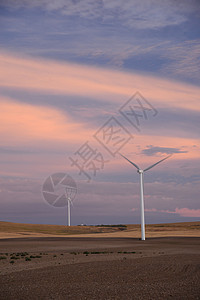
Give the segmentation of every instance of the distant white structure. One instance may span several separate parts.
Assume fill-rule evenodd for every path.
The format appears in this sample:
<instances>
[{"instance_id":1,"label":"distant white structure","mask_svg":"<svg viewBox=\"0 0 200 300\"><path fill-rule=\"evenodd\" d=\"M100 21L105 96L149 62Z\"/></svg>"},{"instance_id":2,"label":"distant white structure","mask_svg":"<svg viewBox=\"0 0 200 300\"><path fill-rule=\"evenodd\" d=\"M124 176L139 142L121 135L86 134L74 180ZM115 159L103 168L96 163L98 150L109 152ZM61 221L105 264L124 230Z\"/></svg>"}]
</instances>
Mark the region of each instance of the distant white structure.
<instances>
[{"instance_id":1,"label":"distant white structure","mask_svg":"<svg viewBox=\"0 0 200 300\"><path fill-rule=\"evenodd\" d=\"M72 201L75 197L77 192L77 188L76 184L74 180L71 176L67 175L64 182L65 184L65 196L67 201L68 215L68 226L71 226L71 204L73 207L73 203Z\"/></svg>"},{"instance_id":2,"label":"distant white structure","mask_svg":"<svg viewBox=\"0 0 200 300\"><path fill-rule=\"evenodd\" d=\"M68 226L71 226L71 209L70 211L72 203L72 202L70 198L68 196L67 200L68 204Z\"/></svg>"},{"instance_id":3,"label":"distant white structure","mask_svg":"<svg viewBox=\"0 0 200 300\"><path fill-rule=\"evenodd\" d=\"M152 168L158 164L172 156L172 154L168 156L154 164L143 170L137 166L137 165L121 154L120 155L135 167L140 176L140 195L141 217L141 240L145 240L145 226L144 209L144 176L144 172Z\"/></svg>"}]
</instances>

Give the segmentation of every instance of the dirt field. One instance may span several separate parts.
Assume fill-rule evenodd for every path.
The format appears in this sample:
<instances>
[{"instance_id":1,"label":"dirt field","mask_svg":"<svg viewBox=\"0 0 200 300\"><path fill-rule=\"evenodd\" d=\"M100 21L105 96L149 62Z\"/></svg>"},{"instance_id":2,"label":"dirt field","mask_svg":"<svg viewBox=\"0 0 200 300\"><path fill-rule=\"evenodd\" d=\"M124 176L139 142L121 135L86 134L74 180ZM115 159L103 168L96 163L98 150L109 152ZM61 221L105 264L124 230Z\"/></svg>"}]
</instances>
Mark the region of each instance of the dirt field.
<instances>
[{"instance_id":1,"label":"dirt field","mask_svg":"<svg viewBox=\"0 0 200 300\"><path fill-rule=\"evenodd\" d=\"M32 238L0 239L0 300L10 299L14 300L29 299L126 299L200 299L200 237L174 237L150 238L145 241L141 241L135 238L118 238L56 237L48 237L44 238Z\"/></svg>"}]
</instances>

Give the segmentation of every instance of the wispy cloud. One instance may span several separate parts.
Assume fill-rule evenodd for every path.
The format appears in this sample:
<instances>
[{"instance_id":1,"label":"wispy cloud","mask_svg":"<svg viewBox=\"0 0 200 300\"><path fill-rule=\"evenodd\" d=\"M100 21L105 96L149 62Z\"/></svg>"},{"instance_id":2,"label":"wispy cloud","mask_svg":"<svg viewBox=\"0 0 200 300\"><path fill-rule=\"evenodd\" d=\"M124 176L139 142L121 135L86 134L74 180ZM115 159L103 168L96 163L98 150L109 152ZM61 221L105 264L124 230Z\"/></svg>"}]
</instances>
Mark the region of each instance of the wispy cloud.
<instances>
[{"instance_id":1,"label":"wispy cloud","mask_svg":"<svg viewBox=\"0 0 200 300\"><path fill-rule=\"evenodd\" d=\"M26 90L38 91L52 94L86 96L93 99L103 100L108 99L112 103L121 103L122 98L127 99L136 90L143 90L147 99L153 101L155 105L159 103L159 107L169 107L187 109L198 111L200 110L199 103L199 88L196 86L188 85L148 75L139 75L136 73L132 73L114 70L107 68L91 67L81 64L63 63L45 59L22 58L19 56L4 54L0 54L0 61L1 73L0 78L1 86L7 88L18 88ZM193 101L188 101L189 96Z\"/></svg>"},{"instance_id":2,"label":"wispy cloud","mask_svg":"<svg viewBox=\"0 0 200 300\"><path fill-rule=\"evenodd\" d=\"M80 223L81 217L88 224L106 220L114 220L114 223L118 223L120 219L125 223L140 223L139 192L139 183L95 182L88 185L81 182L77 182L78 189L78 193L74 201L72 221L76 220ZM37 219L37 215L43 213L46 217L47 223L61 224L66 222L66 209L60 208L56 209L47 205L41 194L41 189L44 179L18 178L0 178L1 190L0 194L1 200L1 209L0 216L1 220L6 220L7 216L11 218L11 221L16 218L22 222L24 214L33 222ZM193 189L190 193L190 185L184 185L182 196L180 193L180 187L175 184L171 185L166 183L154 184L147 184L148 191L151 185L151 194L145 196L145 204L148 205L146 217L155 223L169 220L167 216L172 216L171 221L181 221L180 217L188 217L199 218L200 209L199 211L198 200L199 184L196 193ZM187 202L189 193L192 198L189 209ZM166 197L166 189L170 191Z\"/></svg>"},{"instance_id":3,"label":"wispy cloud","mask_svg":"<svg viewBox=\"0 0 200 300\"><path fill-rule=\"evenodd\" d=\"M13 9L23 7L42 7L49 11L58 11L62 14L70 16L77 16L88 19L101 19L102 22L114 21L120 22L125 26L133 28L135 27L141 29L157 29L172 25L179 25L187 20L187 14L198 9L198 2L194 0L188 3L188 1L176 2L170 0L163 2L163 1L149 0L145 0L141 2L134 0L135 1L130 0L124 1L120 0L102 1L93 1L89 0L79 1L66 0L66 1L61 0L57 1L51 0L43 0L38 2L25 0L20 0L16 1L12 0L5 1L2 3Z\"/></svg>"},{"instance_id":4,"label":"wispy cloud","mask_svg":"<svg viewBox=\"0 0 200 300\"><path fill-rule=\"evenodd\" d=\"M178 149L178 148L162 147L149 145L148 147L147 145L147 148L142 150L142 154L148 155L149 156L162 153L170 154L177 153L186 153L189 151Z\"/></svg>"},{"instance_id":5,"label":"wispy cloud","mask_svg":"<svg viewBox=\"0 0 200 300\"><path fill-rule=\"evenodd\" d=\"M2 147L1 145L0 149L0 153L3 154L30 154L35 152L33 151L32 151L29 149L25 149L17 147Z\"/></svg>"},{"instance_id":6,"label":"wispy cloud","mask_svg":"<svg viewBox=\"0 0 200 300\"><path fill-rule=\"evenodd\" d=\"M145 149L146 145L152 145L152 140L159 139L159 148L148 148L146 154L166 151L168 153L174 151L188 151L193 144L199 145L193 133L195 129L198 130L198 124L196 120L193 127L188 125L197 119L198 110L200 112L199 99L200 88L149 76L103 68L94 67L78 64L64 63L43 59L22 58L18 56L1 54L0 61L1 73L0 77L2 89L1 103L3 115L1 119L1 133L4 146L12 146L12 134L18 131L18 139L14 138L17 144L24 135L28 140L47 139L58 141L70 140L73 144L93 136L98 127L109 117L117 114L120 106L137 90L141 91L144 97L154 105L158 110L157 120L145 120L146 134L137 137L136 143L140 145L141 149ZM180 121L183 116L188 118L187 129L187 137L185 128ZM18 114L22 115L20 124L18 124ZM184 144L188 149L181 149ZM173 127L169 126L174 119ZM189 96L192 101L187 101ZM133 134L133 128L129 128ZM150 123L155 124L152 128ZM6 97L6 90L9 95Z\"/></svg>"},{"instance_id":7,"label":"wispy cloud","mask_svg":"<svg viewBox=\"0 0 200 300\"><path fill-rule=\"evenodd\" d=\"M51 141L55 142L64 141L72 142L73 143L78 141L84 140L87 135L91 135L92 131L88 128L87 128L82 124L74 123L66 113L64 114L59 111L55 109L50 108L46 106L41 106L37 107L32 105L23 103L15 102L9 99L1 99L0 106L2 115L0 121L0 133L2 144L12 146L15 142L15 145L19 145L26 142L26 144L30 143L32 145L37 141L41 143ZM5 148L0 149L5 151ZM20 115L20 121L18 120Z\"/></svg>"},{"instance_id":8,"label":"wispy cloud","mask_svg":"<svg viewBox=\"0 0 200 300\"><path fill-rule=\"evenodd\" d=\"M183 79L189 78L194 79L198 79L200 76L200 40L198 39L196 40L190 40L179 43L170 44L166 47L165 51L162 51L162 55L166 57L167 59L166 64L165 62L161 68L162 73L165 74L171 74Z\"/></svg>"},{"instance_id":9,"label":"wispy cloud","mask_svg":"<svg viewBox=\"0 0 200 300\"><path fill-rule=\"evenodd\" d=\"M172 214L177 214L183 217L191 217L196 218L194 217L199 218L200 216L200 209L196 209L182 208L177 208L173 211L167 210L160 210L153 208L151 209L145 209L146 212L151 212L155 213L153 212Z\"/></svg>"},{"instance_id":10,"label":"wispy cloud","mask_svg":"<svg viewBox=\"0 0 200 300\"><path fill-rule=\"evenodd\" d=\"M67 61L76 61L96 65L105 65L120 68L125 68L133 70L146 71L156 74L160 74L171 78L175 78L198 84L200 76L199 49L199 39L197 34L187 35L179 33L185 30L184 22L191 22L191 16L200 13L198 0L189 1L168 1L146 0L141 2L128 0L106 1L95 1L85 0L81 1L63 0L56 1L52 0L46 1L9 0L0 2L3 8L9 7L12 12L1 16L3 27L3 41L8 50L12 48L19 52L31 55ZM172 35L170 30L170 35L165 33L171 26L175 27ZM23 7L24 17L19 13ZM41 20L45 19L45 23L41 27ZM33 26L28 26L30 21ZM15 10L15 16L11 13ZM7 39L8 34L11 38Z\"/></svg>"}]
</instances>

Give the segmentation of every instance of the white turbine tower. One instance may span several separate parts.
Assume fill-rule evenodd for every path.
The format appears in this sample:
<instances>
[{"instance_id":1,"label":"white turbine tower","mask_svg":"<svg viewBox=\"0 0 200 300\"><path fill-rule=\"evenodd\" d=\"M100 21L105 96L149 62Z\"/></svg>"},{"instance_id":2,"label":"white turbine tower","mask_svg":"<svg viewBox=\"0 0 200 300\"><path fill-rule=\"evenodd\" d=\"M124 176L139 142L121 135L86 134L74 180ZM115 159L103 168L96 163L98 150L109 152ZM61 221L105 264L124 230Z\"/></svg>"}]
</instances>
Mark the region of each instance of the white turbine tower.
<instances>
[{"instance_id":1,"label":"white turbine tower","mask_svg":"<svg viewBox=\"0 0 200 300\"><path fill-rule=\"evenodd\" d=\"M71 208L72 203L73 204L71 199L69 197L67 198L68 208L68 226L71 226L71 209L70 211Z\"/></svg>"},{"instance_id":2,"label":"white turbine tower","mask_svg":"<svg viewBox=\"0 0 200 300\"><path fill-rule=\"evenodd\" d=\"M73 180L71 186L68 185L66 189L66 193L65 194L67 202L68 214L68 226L71 226L71 205L73 206L72 198L73 199L74 199L76 194L77 190L76 186L72 186L73 183L74 185Z\"/></svg>"},{"instance_id":3,"label":"white turbine tower","mask_svg":"<svg viewBox=\"0 0 200 300\"><path fill-rule=\"evenodd\" d=\"M152 165L147 168L143 170L137 166L137 165L121 154L120 155L135 167L140 176L140 200L141 218L141 240L145 240L145 226L144 209L144 176L143 173L152 168L158 164L172 156L172 154L168 155L168 156Z\"/></svg>"},{"instance_id":4,"label":"white turbine tower","mask_svg":"<svg viewBox=\"0 0 200 300\"><path fill-rule=\"evenodd\" d=\"M71 201L75 198L77 191L77 187L75 182L72 177L68 175L64 183L65 183L65 202L67 199L68 216L68 226L71 226L71 204L73 207L73 202Z\"/></svg>"}]
</instances>

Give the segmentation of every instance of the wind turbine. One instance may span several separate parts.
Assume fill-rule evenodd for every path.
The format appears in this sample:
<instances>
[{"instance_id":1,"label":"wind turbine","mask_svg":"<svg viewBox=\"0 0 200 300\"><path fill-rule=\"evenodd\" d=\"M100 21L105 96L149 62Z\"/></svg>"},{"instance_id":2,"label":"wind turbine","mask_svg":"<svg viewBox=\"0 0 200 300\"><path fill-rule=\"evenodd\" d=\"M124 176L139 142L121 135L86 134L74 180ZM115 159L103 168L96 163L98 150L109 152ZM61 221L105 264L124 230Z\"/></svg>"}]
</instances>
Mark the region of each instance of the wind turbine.
<instances>
[{"instance_id":1,"label":"wind turbine","mask_svg":"<svg viewBox=\"0 0 200 300\"><path fill-rule=\"evenodd\" d=\"M149 170L158 164L162 162L172 156L172 154L169 155L163 159L150 166L143 170L138 166L127 158L121 154L120 155L135 167L140 176L140 201L141 219L141 240L145 240L145 226L144 209L144 172L148 171Z\"/></svg>"},{"instance_id":2,"label":"wind turbine","mask_svg":"<svg viewBox=\"0 0 200 300\"><path fill-rule=\"evenodd\" d=\"M70 197L67 198L68 210L68 226L71 226L71 211L70 208L71 210L71 205L73 205L72 200L71 201Z\"/></svg>"},{"instance_id":3,"label":"wind turbine","mask_svg":"<svg viewBox=\"0 0 200 300\"><path fill-rule=\"evenodd\" d=\"M71 204L73 207L73 203L72 201L75 197L77 192L77 188L76 183L72 177L68 175L67 175L66 179L64 183L65 185L65 204L67 200L68 214L68 226L71 226Z\"/></svg>"}]
</instances>

